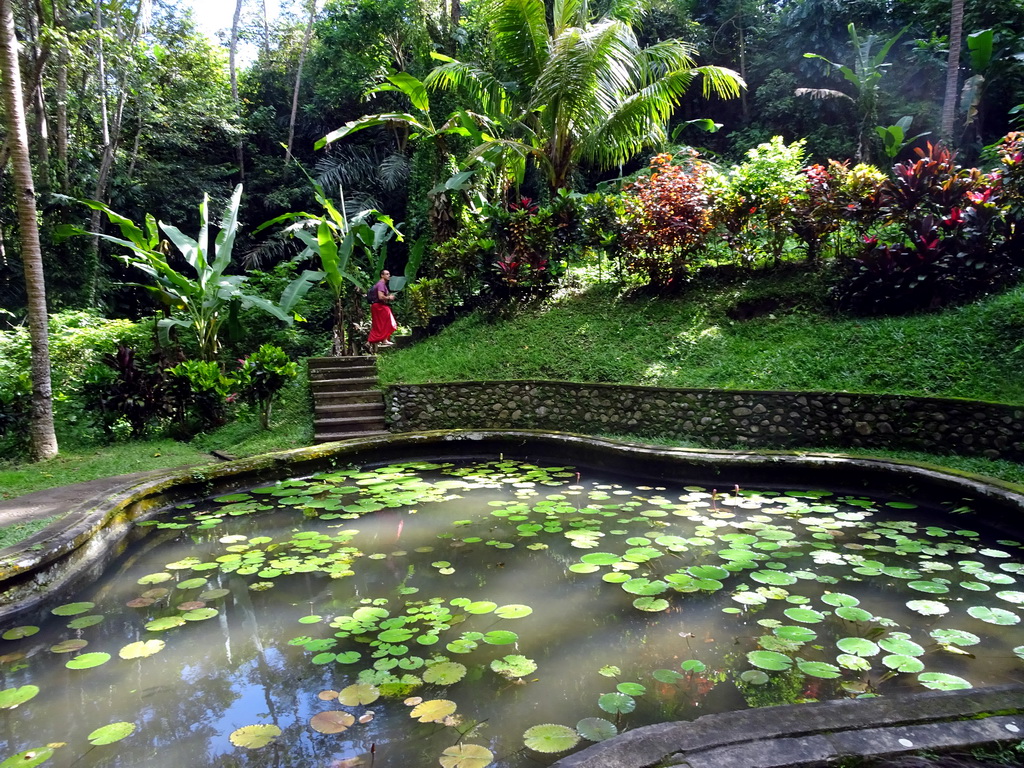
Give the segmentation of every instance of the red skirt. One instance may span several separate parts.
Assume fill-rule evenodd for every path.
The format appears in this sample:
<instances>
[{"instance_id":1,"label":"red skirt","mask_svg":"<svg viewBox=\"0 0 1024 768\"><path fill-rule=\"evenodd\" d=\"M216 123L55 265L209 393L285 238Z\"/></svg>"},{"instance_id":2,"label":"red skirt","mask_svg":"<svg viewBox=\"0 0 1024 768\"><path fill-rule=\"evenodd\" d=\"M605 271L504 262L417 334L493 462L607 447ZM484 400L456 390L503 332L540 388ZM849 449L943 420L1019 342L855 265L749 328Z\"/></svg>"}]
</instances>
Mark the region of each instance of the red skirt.
<instances>
[{"instance_id":1,"label":"red skirt","mask_svg":"<svg viewBox=\"0 0 1024 768\"><path fill-rule=\"evenodd\" d=\"M390 307L380 302L376 302L371 305L371 317L372 321L371 328L368 339L368 343L373 344L387 341L397 328L397 324Z\"/></svg>"}]
</instances>

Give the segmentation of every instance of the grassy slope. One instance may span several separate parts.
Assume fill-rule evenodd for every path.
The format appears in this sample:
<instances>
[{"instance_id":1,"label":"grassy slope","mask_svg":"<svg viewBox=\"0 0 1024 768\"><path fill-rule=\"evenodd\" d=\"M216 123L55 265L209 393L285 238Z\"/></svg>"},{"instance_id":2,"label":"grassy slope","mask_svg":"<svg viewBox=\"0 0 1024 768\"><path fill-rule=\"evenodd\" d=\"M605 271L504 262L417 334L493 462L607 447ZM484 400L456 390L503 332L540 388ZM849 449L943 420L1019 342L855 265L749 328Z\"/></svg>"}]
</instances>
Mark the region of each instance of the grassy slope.
<instances>
[{"instance_id":1,"label":"grassy slope","mask_svg":"<svg viewBox=\"0 0 1024 768\"><path fill-rule=\"evenodd\" d=\"M111 476L150 470L207 464L217 461L209 452L215 450L239 457L310 445L312 436L312 414L307 382L304 375L284 392L272 415L270 431L262 430L255 414L247 414L221 429L197 437L189 443L180 443L170 439L124 442L78 449L62 447L61 454L51 460L35 464L14 464L0 465L0 499L7 499L40 490ZM2 530L0 532L0 546L3 546Z\"/></svg>"},{"instance_id":2,"label":"grassy slope","mask_svg":"<svg viewBox=\"0 0 1024 768\"><path fill-rule=\"evenodd\" d=\"M477 313L454 324L440 334L415 347L383 356L379 367L383 383L532 378L614 382L669 386L816 390L929 395L1024 403L1024 350L1014 352L1024 330L1024 287L982 302L944 312L903 318L834 319L807 306L801 281L769 281L694 291L678 299L616 297L609 286L566 295L550 305L526 309L509 322L498 322ZM739 301L768 293L796 307L747 321L731 321L725 313Z\"/></svg>"}]
</instances>

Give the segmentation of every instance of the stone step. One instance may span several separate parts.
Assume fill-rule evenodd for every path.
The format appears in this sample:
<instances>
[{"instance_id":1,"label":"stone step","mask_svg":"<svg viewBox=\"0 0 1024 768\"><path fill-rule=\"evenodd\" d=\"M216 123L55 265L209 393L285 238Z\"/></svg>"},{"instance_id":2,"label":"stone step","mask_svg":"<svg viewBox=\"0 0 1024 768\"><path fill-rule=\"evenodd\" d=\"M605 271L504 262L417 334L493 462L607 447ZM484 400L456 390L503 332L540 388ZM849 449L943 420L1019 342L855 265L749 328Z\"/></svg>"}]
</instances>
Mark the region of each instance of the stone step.
<instances>
[{"instance_id":1,"label":"stone step","mask_svg":"<svg viewBox=\"0 0 1024 768\"><path fill-rule=\"evenodd\" d=\"M355 365L342 368L340 367L316 367L310 366L309 371L310 380L340 379L353 378L364 378L376 375L376 366L372 365Z\"/></svg>"},{"instance_id":2,"label":"stone step","mask_svg":"<svg viewBox=\"0 0 1024 768\"><path fill-rule=\"evenodd\" d=\"M386 435L390 433L381 429L380 431L346 432L334 432L318 434L315 438L315 443L319 444L329 442L368 437Z\"/></svg>"},{"instance_id":3,"label":"stone step","mask_svg":"<svg viewBox=\"0 0 1024 768\"><path fill-rule=\"evenodd\" d=\"M324 404L319 398L314 411L316 419L333 418L348 416L371 416L383 418L385 410L383 401L330 404Z\"/></svg>"},{"instance_id":4,"label":"stone step","mask_svg":"<svg viewBox=\"0 0 1024 768\"><path fill-rule=\"evenodd\" d=\"M315 407L351 404L355 405L362 404L383 404L383 394L378 390L352 390L350 391L327 391L317 392L315 398Z\"/></svg>"},{"instance_id":5,"label":"stone step","mask_svg":"<svg viewBox=\"0 0 1024 768\"><path fill-rule=\"evenodd\" d=\"M376 376L369 377L337 378L311 380L310 385L315 395L320 392L357 391L363 391L372 390L378 381Z\"/></svg>"},{"instance_id":6,"label":"stone step","mask_svg":"<svg viewBox=\"0 0 1024 768\"><path fill-rule=\"evenodd\" d=\"M347 367L353 365L373 365L375 360L374 356L368 355L360 355L356 356L328 357L315 357L307 358L307 363L309 367Z\"/></svg>"},{"instance_id":7,"label":"stone step","mask_svg":"<svg viewBox=\"0 0 1024 768\"><path fill-rule=\"evenodd\" d=\"M334 428L339 427L346 427L353 431L361 429L379 429L384 427L383 416L377 415L339 416L330 415L323 417L317 415L314 419L314 431L324 431L324 427Z\"/></svg>"}]
</instances>

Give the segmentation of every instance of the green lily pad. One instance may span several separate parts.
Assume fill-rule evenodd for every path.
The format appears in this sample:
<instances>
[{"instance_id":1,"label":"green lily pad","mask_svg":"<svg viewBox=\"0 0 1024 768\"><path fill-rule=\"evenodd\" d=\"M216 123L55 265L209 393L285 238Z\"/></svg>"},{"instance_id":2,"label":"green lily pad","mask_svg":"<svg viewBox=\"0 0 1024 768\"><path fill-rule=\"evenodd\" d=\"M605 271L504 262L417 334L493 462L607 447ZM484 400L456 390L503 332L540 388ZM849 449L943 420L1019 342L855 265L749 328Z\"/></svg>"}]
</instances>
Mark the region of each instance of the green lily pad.
<instances>
[{"instance_id":1,"label":"green lily pad","mask_svg":"<svg viewBox=\"0 0 1024 768\"><path fill-rule=\"evenodd\" d=\"M923 685L928 688L936 690L951 690L968 689L973 687L968 681L960 677L950 674L934 672L919 673L917 680Z\"/></svg>"},{"instance_id":2,"label":"green lily pad","mask_svg":"<svg viewBox=\"0 0 1024 768\"><path fill-rule=\"evenodd\" d=\"M156 619L147 623L144 627L150 631L165 631L185 624L185 619L179 616L170 616Z\"/></svg>"},{"instance_id":3,"label":"green lily pad","mask_svg":"<svg viewBox=\"0 0 1024 768\"><path fill-rule=\"evenodd\" d=\"M0 709L12 709L32 699L39 693L40 689L34 685L25 685L20 687L6 689L0 692Z\"/></svg>"},{"instance_id":4,"label":"green lily pad","mask_svg":"<svg viewBox=\"0 0 1024 768\"><path fill-rule=\"evenodd\" d=\"M749 662L756 667L772 671L779 671L788 669L793 665L793 660L784 654L773 651L767 651L761 650L746 653Z\"/></svg>"},{"instance_id":5,"label":"green lily pad","mask_svg":"<svg viewBox=\"0 0 1024 768\"><path fill-rule=\"evenodd\" d=\"M856 622L867 622L873 620L874 616L869 612L859 607L849 606L843 606L835 609L835 615L847 621Z\"/></svg>"},{"instance_id":6,"label":"green lily pad","mask_svg":"<svg viewBox=\"0 0 1024 768\"><path fill-rule=\"evenodd\" d=\"M633 601L633 606L639 610L650 612L659 612L667 610L671 604L666 600L661 598L649 597L641 597Z\"/></svg>"},{"instance_id":7,"label":"green lily pad","mask_svg":"<svg viewBox=\"0 0 1024 768\"><path fill-rule=\"evenodd\" d=\"M544 724L534 726L526 730L523 735L524 742L527 747L535 751L547 754L562 752L574 748L581 738L575 730L566 726L554 724Z\"/></svg>"},{"instance_id":8,"label":"green lily pad","mask_svg":"<svg viewBox=\"0 0 1024 768\"><path fill-rule=\"evenodd\" d=\"M891 654L883 657L881 661L883 665L890 669L901 672L910 673L916 673L924 669L924 664L918 659L914 657L900 654Z\"/></svg>"},{"instance_id":9,"label":"green lily pad","mask_svg":"<svg viewBox=\"0 0 1024 768\"><path fill-rule=\"evenodd\" d=\"M74 619L67 624L68 628L73 629L82 629L102 623L105 617L101 615L85 615Z\"/></svg>"},{"instance_id":10,"label":"green lily pad","mask_svg":"<svg viewBox=\"0 0 1024 768\"><path fill-rule=\"evenodd\" d=\"M771 678L764 671L757 669L753 669L749 670L746 670L739 675L740 680L751 685L763 685L769 682Z\"/></svg>"},{"instance_id":11,"label":"green lily pad","mask_svg":"<svg viewBox=\"0 0 1024 768\"><path fill-rule=\"evenodd\" d=\"M929 633L937 642L964 647L975 645L981 642L981 638L974 634L963 630L953 629L934 629Z\"/></svg>"},{"instance_id":12,"label":"green lily pad","mask_svg":"<svg viewBox=\"0 0 1024 768\"><path fill-rule=\"evenodd\" d=\"M911 600L906 603L907 607L920 614L926 616L935 616L944 615L949 612L949 607L946 605L937 601L927 600Z\"/></svg>"},{"instance_id":13,"label":"green lily pad","mask_svg":"<svg viewBox=\"0 0 1024 768\"><path fill-rule=\"evenodd\" d=\"M81 670L93 668L101 665L110 660L111 655L103 652L97 652L93 653L88 653L80 655L68 661L65 665L68 669Z\"/></svg>"},{"instance_id":14,"label":"green lily pad","mask_svg":"<svg viewBox=\"0 0 1024 768\"><path fill-rule=\"evenodd\" d=\"M496 603L489 601L476 601L465 605L463 609L466 613L475 614L485 614L493 612L498 607Z\"/></svg>"},{"instance_id":15,"label":"green lily pad","mask_svg":"<svg viewBox=\"0 0 1024 768\"><path fill-rule=\"evenodd\" d=\"M96 746L111 744L120 741L133 733L136 729L136 724L128 722L115 722L94 730L87 737L90 743Z\"/></svg>"},{"instance_id":16,"label":"green lily pad","mask_svg":"<svg viewBox=\"0 0 1024 768\"><path fill-rule=\"evenodd\" d=\"M883 638L878 641L878 645L884 650L892 654L904 655L916 657L924 654L925 650L921 645L909 639L910 636L905 633L893 633L887 637Z\"/></svg>"},{"instance_id":17,"label":"green lily pad","mask_svg":"<svg viewBox=\"0 0 1024 768\"><path fill-rule=\"evenodd\" d=\"M591 717L582 719L577 723L576 730L583 738L589 741L598 742L606 740L618 734L618 731L614 724L602 718Z\"/></svg>"},{"instance_id":18,"label":"green lily pad","mask_svg":"<svg viewBox=\"0 0 1024 768\"><path fill-rule=\"evenodd\" d=\"M813 609L796 607L787 609L783 613L792 620L804 623L819 623L824 620L824 614Z\"/></svg>"},{"instance_id":19,"label":"green lily pad","mask_svg":"<svg viewBox=\"0 0 1024 768\"><path fill-rule=\"evenodd\" d=\"M419 703L414 707L410 713L410 717L424 723L431 722L440 722L456 711L457 705L450 700L436 699Z\"/></svg>"},{"instance_id":20,"label":"green lily pad","mask_svg":"<svg viewBox=\"0 0 1024 768\"><path fill-rule=\"evenodd\" d=\"M520 678L533 673L537 668L536 662L522 655L508 655L500 659L493 659L490 666L493 671L509 679Z\"/></svg>"},{"instance_id":21,"label":"green lily pad","mask_svg":"<svg viewBox=\"0 0 1024 768\"><path fill-rule=\"evenodd\" d=\"M91 602L76 602L59 606L52 609L51 614L59 616L73 616L85 613L95 607L95 604Z\"/></svg>"},{"instance_id":22,"label":"green lily pad","mask_svg":"<svg viewBox=\"0 0 1024 768\"><path fill-rule=\"evenodd\" d=\"M442 685L448 685L456 683L463 679L467 672L467 668L463 665L457 662L446 661L431 665L423 674L423 681L429 683L436 683Z\"/></svg>"},{"instance_id":23,"label":"green lily pad","mask_svg":"<svg viewBox=\"0 0 1024 768\"><path fill-rule=\"evenodd\" d=\"M492 645L505 645L517 642L518 638L517 634L513 632L505 630L494 630L484 634L481 639L485 643Z\"/></svg>"},{"instance_id":24,"label":"green lily pad","mask_svg":"<svg viewBox=\"0 0 1024 768\"><path fill-rule=\"evenodd\" d=\"M493 762L494 756L490 750L480 745L459 743L448 747L443 751L439 761L442 768L485 768Z\"/></svg>"},{"instance_id":25,"label":"green lily pad","mask_svg":"<svg viewBox=\"0 0 1024 768\"><path fill-rule=\"evenodd\" d=\"M264 724L266 725L250 725L237 729L230 734L229 739L233 745L249 749L257 749L265 747L275 741L281 734L281 729L274 725Z\"/></svg>"},{"instance_id":26,"label":"green lily pad","mask_svg":"<svg viewBox=\"0 0 1024 768\"><path fill-rule=\"evenodd\" d=\"M831 679L839 677L841 673L840 669L834 665L823 662L799 661L797 665L800 671L812 677L827 679Z\"/></svg>"},{"instance_id":27,"label":"green lily pad","mask_svg":"<svg viewBox=\"0 0 1024 768\"><path fill-rule=\"evenodd\" d=\"M949 588L944 584L933 581L911 581L906 585L915 590L932 594L944 594L949 592Z\"/></svg>"},{"instance_id":28,"label":"green lily pad","mask_svg":"<svg viewBox=\"0 0 1024 768\"><path fill-rule=\"evenodd\" d=\"M348 706L352 706L367 705L377 700L380 696L380 692L377 687L366 683L359 683L348 686L340 691L339 690L338 699L339 703Z\"/></svg>"},{"instance_id":29,"label":"green lily pad","mask_svg":"<svg viewBox=\"0 0 1024 768\"><path fill-rule=\"evenodd\" d=\"M870 640L858 637L844 637L836 642L837 647L846 653L862 657L870 657L876 655L879 651L879 646Z\"/></svg>"},{"instance_id":30,"label":"green lily pad","mask_svg":"<svg viewBox=\"0 0 1024 768\"><path fill-rule=\"evenodd\" d=\"M624 682L618 684L616 687L618 692L626 694L630 696L639 696L644 694L647 690L645 686L641 684L632 682Z\"/></svg>"},{"instance_id":31,"label":"green lily pad","mask_svg":"<svg viewBox=\"0 0 1024 768\"><path fill-rule=\"evenodd\" d=\"M1014 625L1020 622L1020 617L1010 611L998 608L991 608L984 606L971 606L967 611L970 616L992 624L1005 626Z\"/></svg>"},{"instance_id":32,"label":"green lily pad","mask_svg":"<svg viewBox=\"0 0 1024 768\"><path fill-rule=\"evenodd\" d=\"M493 612L502 619L516 619L526 617L533 613L533 609L529 606L520 604L509 604L498 608Z\"/></svg>"},{"instance_id":33,"label":"green lily pad","mask_svg":"<svg viewBox=\"0 0 1024 768\"><path fill-rule=\"evenodd\" d=\"M54 755L54 749L50 747L41 747L27 750L9 757L0 763L0 768L33 768L40 765Z\"/></svg>"},{"instance_id":34,"label":"green lily pad","mask_svg":"<svg viewBox=\"0 0 1024 768\"><path fill-rule=\"evenodd\" d=\"M602 694L598 700L598 704L601 709L612 714L627 714L635 710L636 704L635 700L629 695L619 692Z\"/></svg>"},{"instance_id":35,"label":"green lily pad","mask_svg":"<svg viewBox=\"0 0 1024 768\"><path fill-rule=\"evenodd\" d=\"M668 684L672 684L685 677L683 674L677 671L669 669L658 669L651 672L653 678L660 682Z\"/></svg>"},{"instance_id":36,"label":"green lily pad","mask_svg":"<svg viewBox=\"0 0 1024 768\"><path fill-rule=\"evenodd\" d=\"M39 632L39 626L24 625L22 626L14 627L4 632L2 636L4 640L13 640L20 639L32 636Z\"/></svg>"}]
</instances>

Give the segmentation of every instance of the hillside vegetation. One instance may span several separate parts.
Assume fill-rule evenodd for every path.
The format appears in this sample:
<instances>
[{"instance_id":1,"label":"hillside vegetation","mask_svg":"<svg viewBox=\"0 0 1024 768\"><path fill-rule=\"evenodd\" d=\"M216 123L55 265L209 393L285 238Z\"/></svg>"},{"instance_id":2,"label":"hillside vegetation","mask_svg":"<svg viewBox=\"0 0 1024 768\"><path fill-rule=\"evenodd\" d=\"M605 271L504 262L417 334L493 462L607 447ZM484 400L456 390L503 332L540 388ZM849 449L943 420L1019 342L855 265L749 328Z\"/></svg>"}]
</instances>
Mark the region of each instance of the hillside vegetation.
<instances>
[{"instance_id":1,"label":"hillside vegetation","mask_svg":"<svg viewBox=\"0 0 1024 768\"><path fill-rule=\"evenodd\" d=\"M888 318L842 318L831 316L816 299L822 292L814 275L770 272L727 284L694 284L685 294L675 298L653 297L601 283L562 291L549 301L520 306L516 312L494 315L480 310L453 323L440 333L412 347L380 356L379 369L383 384L499 379L546 379L685 387L822 390L954 397L1024 403L1024 287L946 311Z\"/></svg>"}]
</instances>

